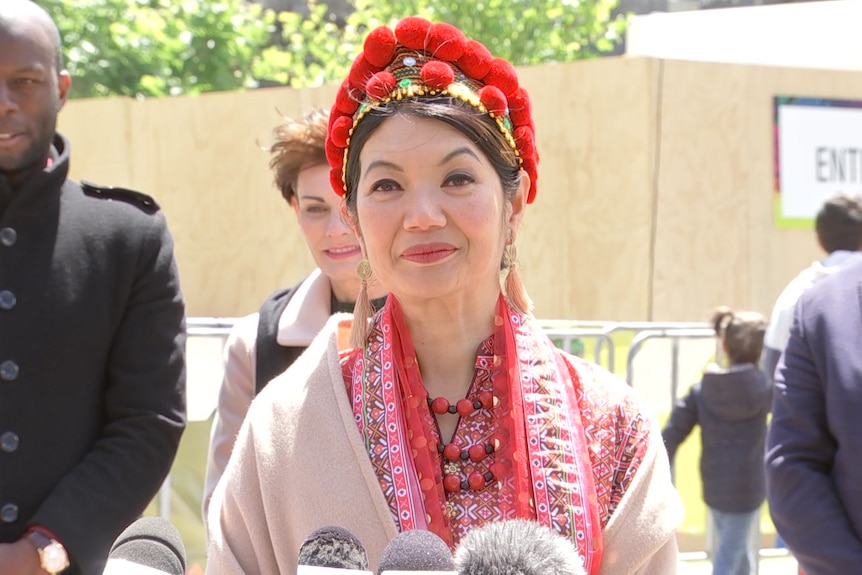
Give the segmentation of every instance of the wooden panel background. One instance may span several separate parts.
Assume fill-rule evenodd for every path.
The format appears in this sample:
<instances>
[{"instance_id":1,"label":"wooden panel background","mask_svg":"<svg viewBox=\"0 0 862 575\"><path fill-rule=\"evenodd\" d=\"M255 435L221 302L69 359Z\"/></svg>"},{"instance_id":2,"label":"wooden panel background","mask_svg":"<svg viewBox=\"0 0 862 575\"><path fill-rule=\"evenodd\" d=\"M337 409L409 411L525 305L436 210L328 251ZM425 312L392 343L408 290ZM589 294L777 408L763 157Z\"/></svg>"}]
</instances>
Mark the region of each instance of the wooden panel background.
<instances>
[{"instance_id":1,"label":"wooden panel background","mask_svg":"<svg viewBox=\"0 0 862 575\"><path fill-rule=\"evenodd\" d=\"M853 98L862 95L862 73L670 61L642 58L609 58L599 60L519 69L519 75L532 96L541 162L538 198L528 211L518 248L522 272L540 317L597 320L699 321L718 303L767 312L786 281L820 255L811 231L772 229L772 94ZM332 102L334 86L297 90L284 88L143 101L112 99L70 101L60 116L60 129L72 142L72 177L139 189L155 196L162 206L175 237L182 281L190 316L236 316L255 310L268 292L301 279L313 266L291 211L272 184L265 150L280 113L295 117Z\"/></svg>"},{"instance_id":2,"label":"wooden panel background","mask_svg":"<svg viewBox=\"0 0 862 575\"><path fill-rule=\"evenodd\" d=\"M705 320L716 305L725 304L738 309L749 308L768 314L783 287L803 268L825 255L817 245L814 230L778 230L773 226L773 95L785 95L859 99L862 95L862 73L678 61L661 62L661 117L658 138L661 151L657 190L657 204L653 320Z\"/></svg>"},{"instance_id":3,"label":"wooden panel background","mask_svg":"<svg viewBox=\"0 0 862 575\"><path fill-rule=\"evenodd\" d=\"M540 157L538 195L527 213L518 248L525 283L535 302L538 317L620 320L647 318L649 301L650 259L649 255L653 196L652 182L655 105L650 84L656 62L648 60L608 59L520 70L521 79L532 97Z\"/></svg>"}]
</instances>

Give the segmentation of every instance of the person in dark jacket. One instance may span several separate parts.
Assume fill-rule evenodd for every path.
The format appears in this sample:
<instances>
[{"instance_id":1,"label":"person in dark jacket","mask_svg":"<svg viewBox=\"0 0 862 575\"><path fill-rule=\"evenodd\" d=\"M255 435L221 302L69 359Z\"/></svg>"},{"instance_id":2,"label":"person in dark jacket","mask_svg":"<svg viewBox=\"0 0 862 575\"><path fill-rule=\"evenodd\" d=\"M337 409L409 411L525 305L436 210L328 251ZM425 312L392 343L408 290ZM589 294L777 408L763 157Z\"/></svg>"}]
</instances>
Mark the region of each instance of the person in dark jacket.
<instances>
[{"instance_id":1,"label":"person in dark jacket","mask_svg":"<svg viewBox=\"0 0 862 575\"><path fill-rule=\"evenodd\" d=\"M818 283L803 294L798 304L789 342L777 369L772 421L767 439L766 467L769 508L773 521L779 533L808 575L829 575L862 572L862 459L858 456L862 448L862 261L857 261Z\"/></svg>"},{"instance_id":2,"label":"person in dark jacket","mask_svg":"<svg viewBox=\"0 0 862 575\"><path fill-rule=\"evenodd\" d=\"M101 574L114 538L143 512L169 472L185 423L184 311L172 243L163 215L152 198L134 191L69 181L70 144L56 129L57 114L65 102L71 82L62 65L59 33L49 14L28 0L1 0L0 5L0 574Z\"/></svg>"},{"instance_id":3,"label":"person in dark jacket","mask_svg":"<svg viewBox=\"0 0 862 575\"><path fill-rule=\"evenodd\" d=\"M749 575L754 559L754 553L749 544L750 535L765 497L765 477L763 457L767 428L766 421L772 401L771 384L757 366L762 349L767 320L757 312L733 312L726 308L719 308L714 315L713 324L729 363L726 369L713 364L707 367L701 382L694 384L686 396L677 401L662 435L671 461L680 445L697 424L701 426L702 449L700 464L704 498L716 527L716 543L713 555L713 575Z\"/></svg>"}]
</instances>

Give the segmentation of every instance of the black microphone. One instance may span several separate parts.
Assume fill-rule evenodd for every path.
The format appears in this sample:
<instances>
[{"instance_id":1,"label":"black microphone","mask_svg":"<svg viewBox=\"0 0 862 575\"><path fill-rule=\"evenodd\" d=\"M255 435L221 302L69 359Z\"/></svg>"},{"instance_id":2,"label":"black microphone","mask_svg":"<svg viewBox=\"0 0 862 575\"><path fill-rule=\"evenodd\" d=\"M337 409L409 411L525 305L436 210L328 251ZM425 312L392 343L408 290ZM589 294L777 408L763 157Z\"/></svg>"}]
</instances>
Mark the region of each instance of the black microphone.
<instances>
[{"instance_id":1,"label":"black microphone","mask_svg":"<svg viewBox=\"0 0 862 575\"><path fill-rule=\"evenodd\" d=\"M400 533L384 548L378 570L378 575L394 575L398 573L407 572L443 573L455 574L452 553L447 544L438 536L430 531L418 530L412 530Z\"/></svg>"},{"instance_id":2,"label":"black microphone","mask_svg":"<svg viewBox=\"0 0 862 575\"><path fill-rule=\"evenodd\" d=\"M315 530L306 539L299 549L297 575L310 575L314 573L336 573L357 572L370 574L366 550L357 536L345 528L337 526L326 526Z\"/></svg>"},{"instance_id":3,"label":"black microphone","mask_svg":"<svg viewBox=\"0 0 862 575\"><path fill-rule=\"evenodd\" d=\"M485 524L471 531L461 540L455 552L454 561L459 575L586 575L581 558L573 542L553 530L534 521L514 519Z\"/></svg>"},{"instance_id":4,"label":"black microphone","mask_svg":"<svg viewBox=\"0 0 862 575\"><path fill-rule=\"evenodd\" d=\"M184 575L186 568L186 551L181 537L175 526L162 517L142 517L131 524L117 537L111 548L103 575L142 575L149 574Z\"/></svg>"}]
</instances>

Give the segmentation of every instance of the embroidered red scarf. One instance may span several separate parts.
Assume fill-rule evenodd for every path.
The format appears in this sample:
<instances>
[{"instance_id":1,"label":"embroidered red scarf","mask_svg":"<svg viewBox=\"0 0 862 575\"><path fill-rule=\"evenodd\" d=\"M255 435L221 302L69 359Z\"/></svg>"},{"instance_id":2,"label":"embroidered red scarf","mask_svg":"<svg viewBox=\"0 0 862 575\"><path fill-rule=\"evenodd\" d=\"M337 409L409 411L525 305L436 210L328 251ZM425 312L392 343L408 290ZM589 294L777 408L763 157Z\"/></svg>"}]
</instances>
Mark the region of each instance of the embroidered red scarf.
<instances>
[{"instance_id":1,"label":"embroidered red scarf","mask_svg":"<svg viewBox=\"0 0 862 575\"><path fill-rule=\"evenodd\" d=\"M504 516L534 519L571 539L584 559L587 573L598 574L602 553L601 523L591 465L574 389L578 382L551 342L533 321L510 307L501 294L496 309L493 328L494 356L493 382L495 433L494 472L498 479L504 474L512 493L501 493L499 504ZM353 354L349 391L357 424L372 458L390 480L400 530L426 529L436 533L454 548L454 539L449 517L445 510L446 500L435 436L427 424L429 409L413 342L397 300L392 294L376 320L374 333L362 353Z\"/></svg>"}]
</instances>

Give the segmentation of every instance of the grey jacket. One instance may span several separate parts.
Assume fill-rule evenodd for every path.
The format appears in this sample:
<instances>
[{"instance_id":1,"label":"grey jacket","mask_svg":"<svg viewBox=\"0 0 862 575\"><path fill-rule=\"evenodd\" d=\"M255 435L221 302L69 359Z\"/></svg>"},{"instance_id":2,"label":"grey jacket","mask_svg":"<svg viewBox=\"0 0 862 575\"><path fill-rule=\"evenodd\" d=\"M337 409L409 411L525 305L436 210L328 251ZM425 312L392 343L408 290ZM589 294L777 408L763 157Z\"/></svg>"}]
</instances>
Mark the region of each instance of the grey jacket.
<instances>
[{"instance_id":1,"label":"grey jacket","mask_svg":"<svg viewBox=\"0 0 862 575\"><path fill-rule=\"evenodd\" d=\"M718 372L705 374L701 382L694 385L686 396L678 400L674 407L669 421L662 433L669 456L673 460L676 450L696 425L700 424L702 448L700 466L703 485L703 498L708 506L723 512L738 513L751 511L759 507L765 499L765 474L763 461L764 447L767 430L766 420L772 404L772 389L765 375L751 363Z\"/></svg>"}]
</instances>

